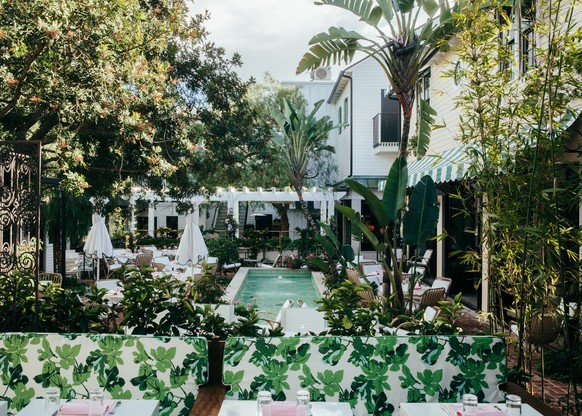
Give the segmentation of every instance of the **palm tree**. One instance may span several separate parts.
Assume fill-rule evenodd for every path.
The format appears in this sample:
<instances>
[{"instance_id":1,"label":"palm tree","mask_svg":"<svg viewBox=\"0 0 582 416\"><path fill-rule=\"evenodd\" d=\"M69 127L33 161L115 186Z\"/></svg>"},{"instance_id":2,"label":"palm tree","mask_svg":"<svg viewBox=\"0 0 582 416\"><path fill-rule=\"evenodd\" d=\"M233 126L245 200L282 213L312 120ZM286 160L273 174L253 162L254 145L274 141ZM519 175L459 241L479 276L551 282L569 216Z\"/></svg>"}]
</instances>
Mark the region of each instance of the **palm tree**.
<instances>
[{"instance_id":1,"label":"palm tree","mask_svg":"<svg viewBox=\"0 0 582 416\"><path fill-rule=\"evenodd\" d=\"M349 63L357 51L362 51L380 64L400 104L403 116L402 134L398 154L404 158L408 157L408 144L411 120L415 98L415 90L421 69L428 64L429 60L439 49L447 46L447 40L455 26L448 0L320 0L315 3L321 5L330 5L345 9L373 28L378 35L374 38L366 37L354 31L349 31L341 27L330 27L327 32L318 33L310 40L310 50L303 56L296 70L297 74L323 65ZM420 105L421 113L418 130L417 156L421 157L425 154L430 138L430 124L436 112L425 102L421 101ZM427 16L426 22L417 27L419 17Z\"/></svg>"},{"instance_id":2,"label":"palm tree","mask_svg":"<svg viewBox=\"0 0 582 416\"><path fill-rule=\"evenodd\" d=\"M290 181L298 196L302 209L306 216L312 230L317 230L317 224L309 212L308 207L303 197L303 187L310 163L317 155L325 151L334 152L334 147L327 144L328 133L336 127L328 115L316 120L315 115L324 102L323 100L316 103L312 111L308 115L305 102L295 104L289 99L284 100L283 110L274 105L271 109L272 116L279 128L279 135L275 135L272 142L275 154L283 164Z\"/></svg>"}]
</instances>

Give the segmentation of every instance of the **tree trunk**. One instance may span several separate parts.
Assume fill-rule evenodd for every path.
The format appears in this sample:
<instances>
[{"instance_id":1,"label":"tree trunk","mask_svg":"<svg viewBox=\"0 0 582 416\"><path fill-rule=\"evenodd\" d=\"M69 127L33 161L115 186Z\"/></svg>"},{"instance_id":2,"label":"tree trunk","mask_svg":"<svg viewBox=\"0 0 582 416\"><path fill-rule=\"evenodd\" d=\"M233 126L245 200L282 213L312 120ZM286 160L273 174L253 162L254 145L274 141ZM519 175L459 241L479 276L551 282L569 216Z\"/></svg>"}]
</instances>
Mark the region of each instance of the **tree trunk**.
<instances>
[{"instance_id":1,"label":"tree trunk","mask_svg":"<svg viewBox=\"0 0 582 416\"><path fill-rule=\"evenodd\" d=\"M312 231L317 232L317 225L314 219L310 213L307 204L303 198L302 190L302 186L299 184L295 184L294 186L302 209L308 221L308 223Z\"/></svg>"},{"instance_id":2,"label":"tree trunk","mask_svg":"<svg viewBox=\"0 0 582 416\"><path fill-rule=\"evenodd\" d=\"M414 90L409 90L398 94L398 99L401 106L403 116L403 120L400 144L399 149L399 156L400 156L406 159L408 156L408 145L410 130L411 121L414 104Z\"/></svg>"}]
</instances>

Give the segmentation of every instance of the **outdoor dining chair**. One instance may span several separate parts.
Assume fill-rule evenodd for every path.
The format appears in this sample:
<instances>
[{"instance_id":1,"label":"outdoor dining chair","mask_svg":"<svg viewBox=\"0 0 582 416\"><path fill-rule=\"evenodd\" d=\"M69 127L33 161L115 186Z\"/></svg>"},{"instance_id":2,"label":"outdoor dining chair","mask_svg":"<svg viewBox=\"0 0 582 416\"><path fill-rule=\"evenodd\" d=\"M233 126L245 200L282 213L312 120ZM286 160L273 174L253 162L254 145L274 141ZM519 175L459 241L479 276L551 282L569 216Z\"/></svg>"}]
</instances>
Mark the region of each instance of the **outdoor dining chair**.
<instances>
[{"instance_id":1,"label":"outdoor dining chair","mask_svg":"<svg viewBox=\"0 0 582 416\"><path fill-rule=\"evenodd\" d=\"M447 298L446 297L449 291L450 287L452 283L452 279L444 277L437 277L431 286L431 289L442 288L446 289L443 298Z\"/></svg>"},{"instance_id":2,"label":"outdoor dining chair","mask_svg":"<svg viewBox=\"0 0 582 416\"><path fill-rule=\"evenodd\" d=\"M374 294L372 290L362 290L357 292L358 296L362 299L359 302L361 306L366 307L370 305L370 304L375 298ZM356 284L361 284L362 282L359 276L358 271L351 269L347 269L346 271L348 279L352 282Z\"/></svg>"},{"instance_id":3,"label":"outdoor dining chair","mask_svg":"<svg viewBox=\"0 0 582 416\"><path fill-rule=\"evenodd\" d=\"M422 256L415 256L408 260L409 267L409 271L414 270L414 268L425 268L429 275L430 275L429 263L433 254L433 250L428 248Z\"/></svg>"},{"instance_id":4,"label":"outdoor dining chair","mask_svg":"<svg viewBox=\"0 0 582 416\"><path fill-rule=\"evenodd\" d=\"M150 267L153 259L153 255L150 253L140 253L136 258L134 263L136 267Z\"/></svg>"},{"instance_id":5,"label":"outdoor dining chair","mask_svg":"<svg viewBox=\"0 0 582 416\"><path fill-rule=\"evenodd\" d=\"M400 318L395 318L392 322L390 327L386 327L382 328L383 332L391 335L395 335L402 336L412 334L417 334L420 332L417 330L411 330L406 329L414 325L414 322L409 321L398 324ZM427 306L424 311L423 316L423 322L431 323L438 317L441 311L439 307L435 306Z\"/></svg>"},{"instance_id":6,"label":"outdoor dining chair","mask_svg":"<svg viewBox=\"0 0 582 416\"><path fill-rule=\"evenodd\" d=\"M438 288L432 289L432 288L427 290L421 295L420 299L413 299L413 303L414 309L418 310L422 310L429 306L433 307L437 305L439 301L442 301L445 293L445 288Z\"/></svg>"},{"instance_id":7,"label":"outdoor dining chair","mask_svg":"<svg viewBox=\"0 0 582 416\"><path fill-rule=\"evenodd\" d=\"M62 287L62 276L60 273L56 273L42 272L43 273L39 273L39 281L52 282L50 283L59 286L57 287Z\"/></svg>"}]
</instances>

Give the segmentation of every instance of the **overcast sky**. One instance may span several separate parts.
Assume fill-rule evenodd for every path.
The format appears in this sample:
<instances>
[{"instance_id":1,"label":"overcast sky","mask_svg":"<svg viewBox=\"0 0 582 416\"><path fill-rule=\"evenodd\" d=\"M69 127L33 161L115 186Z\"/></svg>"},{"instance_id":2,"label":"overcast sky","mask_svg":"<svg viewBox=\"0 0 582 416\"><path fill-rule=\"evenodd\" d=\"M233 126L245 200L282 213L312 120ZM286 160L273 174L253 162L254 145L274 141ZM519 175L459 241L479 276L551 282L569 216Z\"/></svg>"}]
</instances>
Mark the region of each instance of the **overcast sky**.
<instances>
[{"instance_id":1,"label":"overcast sky","mask_svg":"<svg viewBox=\"0 0 582 416\"><path fill-rule=\"evenodd\" d=\"M244 81L253 75L260 83L267 71L279 81L295 81L309 79L309 74L295 75L295 70L302 56L309 48L308 43L312 36L327 29L331 26L342 26L349 29L358 29L357 18L347 11L331 6L315 6L312 0L194 0L193 12L208 10L212 16L205 26L210 33L210 39L220 46L225 48L229 57L236 51L241 55L244 65L238 72ZM332 79L337 76L338 68L333 68Z\"/></svg>"}]
</instances>

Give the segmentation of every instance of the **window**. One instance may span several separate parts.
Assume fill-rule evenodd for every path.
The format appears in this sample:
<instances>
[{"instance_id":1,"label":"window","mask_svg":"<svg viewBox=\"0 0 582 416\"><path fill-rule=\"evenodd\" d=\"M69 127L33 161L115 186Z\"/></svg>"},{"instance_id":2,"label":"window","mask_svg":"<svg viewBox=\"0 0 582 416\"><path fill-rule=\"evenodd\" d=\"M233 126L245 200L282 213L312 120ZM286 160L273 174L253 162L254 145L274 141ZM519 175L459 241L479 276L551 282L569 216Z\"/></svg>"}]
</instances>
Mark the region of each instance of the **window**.
<instances>
[{"instance_id":1,"label":"window","mask_svg":"<svg viewBox=\"0 0 582 416\"><path fill-rule=\"evenodd\" d=\"M344 100L343 107L343 119L345 123L348 123L348 98L347 96Z\"/></svg>"},{"instance_id":2,"label":"window","mask_svg":"<svg viewBox=\"0 0 582 416\"><path fill-rule=\"evenodd\" d=\"M535 65L535 36L534 27L536 11L536 6L534 0L525 0L523 4L522 4L520 28L521 32L521 51L520 58L521 70L523 74Z\"/></svg>"},{"instance_id":3,"label":"window","mask_svg":"<svg viewBox=\"0 0 582 416\"><path fill-rule=\"evenodd\" d=\"M173 230L177 230L178 228L178 216L166 216L166 227L171 229Z\"/></svg>"},{"instance_id":4,"label":"window","mask_svg":"<svg viewBox=\"0 0 582 416\"><path fill-rule=\"evenodd\" d=\"M498 17L500 24L504 25L508 28L500 33L500 44L505 47L500 49L500 71L508 71L511 79L517 74L523 74L535 65L535 34L534 27L536 12L535 0L522 0L519 9L509 7L505 7Z\"/></svg>"},{"instance_id":5,"label":"window","mask_svg":"<svg viewBox=\"0 0 582 416\"><path fill-rule=\"evenodd\" d=\"M460 60L459 60L455 63L453 73L453 81L455 86L459 86L461 85L462 77L462 64Z\"/></svg>"},{"instance_id":6,"label":"window","mask_svg":"<svg viewBox=\"0 0 582 416\"><path fill-rule=\"evenodd\" d=\"M338 129L339 134L341 134L342 130L341 123L342 125L342 107L338 108L337 116L338 124L341 126Z\"/></svg>"},{"instance_id":7,"label":"window","mask_svg":"<svg viewBox=\"0 0 582 416\"><path fill-rule=\"evenodd\" d=\"M418 96L430 105L430 68L421 73L419 77L418 86Z\"/></svg>"},{"instance_id":8,"label":"window","mask_svg":"<svg viewBox=\"0 0 582 416\"><path fill-rule=\"evenodd\" d=\"M392 91L388 91L385 89L381 90L380 112L373 119L373 147L379 146L383 143L397 143L400 141L401 131L401 112L400 105L395 95Z\"/></svg>"}]
</instances>

